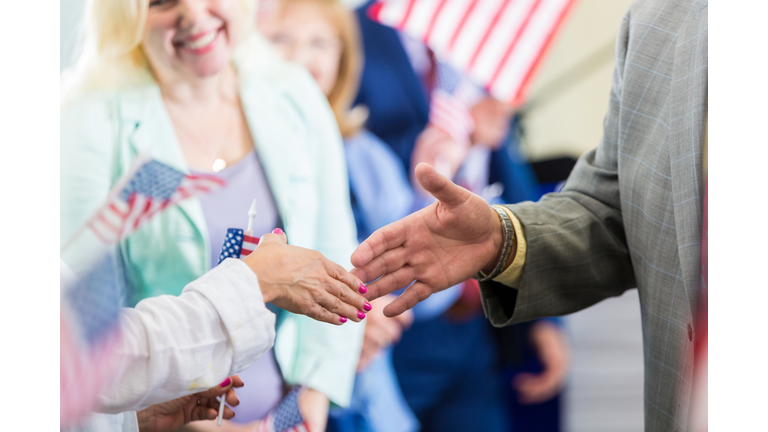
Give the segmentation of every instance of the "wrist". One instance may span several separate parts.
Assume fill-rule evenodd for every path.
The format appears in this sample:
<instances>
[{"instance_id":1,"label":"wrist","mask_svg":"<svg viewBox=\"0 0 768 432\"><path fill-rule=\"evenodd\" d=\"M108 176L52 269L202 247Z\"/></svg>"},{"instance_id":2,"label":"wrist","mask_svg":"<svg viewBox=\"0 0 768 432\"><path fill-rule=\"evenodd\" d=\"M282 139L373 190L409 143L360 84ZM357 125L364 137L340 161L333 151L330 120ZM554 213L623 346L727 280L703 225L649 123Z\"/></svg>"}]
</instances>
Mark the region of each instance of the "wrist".
<instances>
[{"instance_id":1,"label":"wrist","mask_svg":"<svg viewBox=\"0 0 768 432\"><path fill-rule=\"evenodd\" d=\"M278 298L278 290L269 282L266 274L268 270L265 266L265 262L264 257L259 257L259 251L258 249L242 260L256 276L258 280L258 286L262 294L264 303L268 303L272 302Z\"/></svg>"},{"instance_id":2,"label":"wrist","mask_svg":"<svg viewBox=\"0 0 768 432\"><path fill-rule=\"evenodd\" d=\"M488 274L492 272L501 258L503 251L503 247L504 243L502 225L495 210L489 205L488 209L491 214L492 226L492 234L490 239L491 247L495 253L490 261L488 261L482 269L483 274Z\"/></svg>"},{"instance_id":3,"label":"wrist","mask_svg":"<svg viewBox=\"0 0 768 432\"><path fill-rule=\"evenodd\" d=\"M494 260L487 263L480 272L473 277L479 281L486 281L491 280L499 276L514 260L516 253L516 234L514 226L510 216L504 208L500 206L491 206L492 211L497 215L498 223L500 227L500 233L496 233L492 235L492 246L496 252ZM501 247L498 246L499 237L501 237Z\"/></svg>"}]
</instances>

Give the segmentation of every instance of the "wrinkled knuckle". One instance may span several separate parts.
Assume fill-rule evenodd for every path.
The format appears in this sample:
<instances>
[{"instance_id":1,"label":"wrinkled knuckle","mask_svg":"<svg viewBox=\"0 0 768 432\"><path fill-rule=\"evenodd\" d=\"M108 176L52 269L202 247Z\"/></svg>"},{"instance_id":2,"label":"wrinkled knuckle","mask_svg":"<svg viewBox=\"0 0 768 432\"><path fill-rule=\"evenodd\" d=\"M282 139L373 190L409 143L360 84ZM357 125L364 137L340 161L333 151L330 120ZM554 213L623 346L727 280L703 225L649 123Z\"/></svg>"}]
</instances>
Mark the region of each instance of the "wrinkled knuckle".
<instances>
[{"instance_id":1,"label":"wrinkled knuckle","mask_svg":"<svg viewBox=\"0 0 768 432\"><path fill-rule=\"evenodd\" d=\"M344 304L338 297L334 297L332 304L331 310L335 312L341 311Z\"/></svg>"},{"instance_id":2,"label":"wrinkled knuckle","mask_svg":"<svg viewBox=\"0 0 768 432\"><path fill-rule=\"evenodd\" d=\"M323 320L326 312L326 310L316 303L311 306L310 313L311 313L310 317L317 320Z\"/></svg>"},{"instance_id":3,"label":"wrinkled knuckle","mask_svg":"<svg viewBox=\"0 0 768 432\"><path fill-rule=\"evenodd\" d=\"M332 313L326 309L322 308L319 312L320 320L328 322L332 322L331 321L333 317L333 313Z\"/></svg>"},{"instance_id":4,"label":"wrinkled knuckle","mask_svg":"<svg viewBox=\"0 0 768 432\"><path fill-rule=\"evenodd\" d=\"M309 312L311 312L320 306L315 302L309 299L304 299L299 303L299 307L300 307L302 311Z\"/></svg>"}]
</instances>

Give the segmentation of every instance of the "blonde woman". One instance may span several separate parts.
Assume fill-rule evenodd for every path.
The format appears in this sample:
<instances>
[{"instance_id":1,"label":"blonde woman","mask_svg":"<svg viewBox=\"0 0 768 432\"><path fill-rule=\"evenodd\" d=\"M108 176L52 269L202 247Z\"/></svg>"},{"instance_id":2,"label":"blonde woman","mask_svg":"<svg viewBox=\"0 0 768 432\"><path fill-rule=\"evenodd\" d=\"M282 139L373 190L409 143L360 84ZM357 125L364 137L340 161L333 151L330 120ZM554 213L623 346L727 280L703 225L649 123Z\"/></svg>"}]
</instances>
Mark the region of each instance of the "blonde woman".
<instances>
[{"instance_id":1,"label":"blonde woman","mask_svg":"<svg viewBox=\"0 0 768 432\"><path fill-rule=\"evenodd\" d=\"M346 268L356 242L341 135L323 94L306 71L283 62L252 30L257 5L251 0L91 0L87 7L85 49L75 69L66 73L61 118L61 242L65 242L104 199L111 186L139 153L150 151L154 158L182 171L217 172L228 181L228 187L205 198L188 200L151 220L119 245L122 263L136 295L131 301L164 294L178 295L186 285L215 265L226 227L240 227L254 196L259 206L253 232L268 232L279 225L287 232L289 244L316 250ZM263 413L279 401L285 384L305 384L308 388L299 403L313 430L324 430L329 400L344 407L349 404L365 326L344 321L360 322L371 307L366 303L350 310L337 303L325 305L336 310L337 327L280 310L274 353L268 352L254 365L262 382L245 381L248 385L260 387L265 398L260 402ZM312 284L315 280L296 277L287 286Z\"/></svg>"},{"instance_id":2,"label":"blonde woman","mask_svg":"<svg viewBox=\"0 0 768 432\"><path fill-rule=\"evenodd\" d=\"M361 242L377 229L410 213L413 205L413 193L403 168L394 152L373 134L362 127L367 115L364 108L349 109L357 91L362 63L359 31L353 13L345 8L338 0L275 0L263 3L259 15L259 30L267 36L285 58L306 68L312 75L327 97L343 136L345 153L347 158L353 209ZM399 338L412 319L410 312L392 320L384 316L374 301L374 310L369 314L352 404L348 410L332 410L328 431L410 432L418 429L418 422L403 398L394 374L390 357L390 348ZM386 298L377 300L385 304L392 299Z\"/></svg>"}]
</instances>

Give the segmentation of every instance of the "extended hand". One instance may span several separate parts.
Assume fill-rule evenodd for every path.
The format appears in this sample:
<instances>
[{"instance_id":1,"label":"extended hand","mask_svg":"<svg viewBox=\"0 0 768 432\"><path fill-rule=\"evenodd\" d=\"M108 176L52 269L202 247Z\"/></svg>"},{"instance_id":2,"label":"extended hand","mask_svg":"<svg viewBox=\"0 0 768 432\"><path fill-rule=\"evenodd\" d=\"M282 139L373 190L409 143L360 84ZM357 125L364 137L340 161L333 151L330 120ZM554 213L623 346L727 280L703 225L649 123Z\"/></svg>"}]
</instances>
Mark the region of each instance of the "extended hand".
<instances>
[{"instance_id":1,"label":"extended hand","mask_svg":"<svg viewBox=\"0 0 768 432\"><path fill-rule=\"evenodd\" d=\"M361 281L316 251L286 244L286 236L281 232L263 235L256 250L243 260L257 275L265 302L271 302L281 308L294 313L302 314L319 321L340 325L348 319L358 322L366 315L357 315L371 309L360 293Z\"/></svg>"},{"instance_id":2,"label":"extended hand","mask_svg":"<svg viewBox=\"0 0 768 432\"><path fill-rule=\"evenodd\" d=\"M233 375L220 384L206 391L181 397L170 401L154 405L137 412L137 418L140 432L163 432L175 430L181 426L193 421L217 419L220 402L215 397L225 395L227 405L236 406L240 403L233 388L243 387L243 383L238 375ZM225 419L231 419L235 414L229 407L225 407L223 417Z\"/></svg>"},{"instance_id":3,"label":"extended hand","mask_svg":"<svg viewBox=\"0 0 768 432\"><path fill-rule=\"evenodd\" d=\"M454 184L438 173L432 166L422 163L415 168L416 177L423 188L434 196L438 201L423 209L376 231L358 247L351 257L352 264L356 267L351 273L365 282L381 278L369 284L367 298L372 299L385 295L416 282L384 309L384 314L389 317L398 315L437 292L466 280L482 269L491 270L499 258L503 241L500 222L497 214L482 198Z\"/></svg>"}]
</instances>

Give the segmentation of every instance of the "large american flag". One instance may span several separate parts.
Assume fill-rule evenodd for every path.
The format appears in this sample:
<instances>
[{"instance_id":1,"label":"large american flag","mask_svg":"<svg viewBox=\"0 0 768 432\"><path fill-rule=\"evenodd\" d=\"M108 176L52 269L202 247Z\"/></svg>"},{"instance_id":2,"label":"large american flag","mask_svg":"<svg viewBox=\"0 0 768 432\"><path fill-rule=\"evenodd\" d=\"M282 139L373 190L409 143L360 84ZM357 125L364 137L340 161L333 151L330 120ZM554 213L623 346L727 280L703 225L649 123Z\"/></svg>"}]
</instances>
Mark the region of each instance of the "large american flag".
<instances>
[{"instance_id":1,"label":"large american flag","mask_svg":"<svg viewBox=\"0 0 768 432\"><path fill-rule=\"evenodd\" d=\"M228 258L242 259L249 255L257 246L259 242L259 238L246 235L242 229L230 228L227 231L219 258L218 264Z\"/></svg>"},{"instance_id":2,"label":"large american flag","mask_svg":"<svg viewBox=\"0 0 768 432\"><path fill-rule=\"evenodd\" d=\"M107 202L86 225L92 231L106 244L113 244L125 237L158 212L186 198L209 192L224 186L224 180L214 175L203 175L185 174L158 161L139 158L132 168L111 192Z\"/></svg>"},{"instance_id":3,"label":"large american flag","mask_svg":"<svg viewBox=\"0 0 768 432\"><path fill-rule=\"evenodd\" d=\"M259 424L254 430L254 432L310 432L309 428L302 416L299 409L298 398L299 393L302 387L297 386L281 401L279 405L268 414Z\"/></svg>"},{"instance_id":4,"label":"large american flag","mask_svg":"<svg viewBox=\"0 0 768 432\"><path fill-rule=\"evenodd\" d=\"M493 96L502 101L517 104L522 102L525 88L574 0L379 0L368 9L371 18L381 23L398 29L422 41L434 51L437 57L449 63L483 87Z\"/></svg>"}]
</instances>

